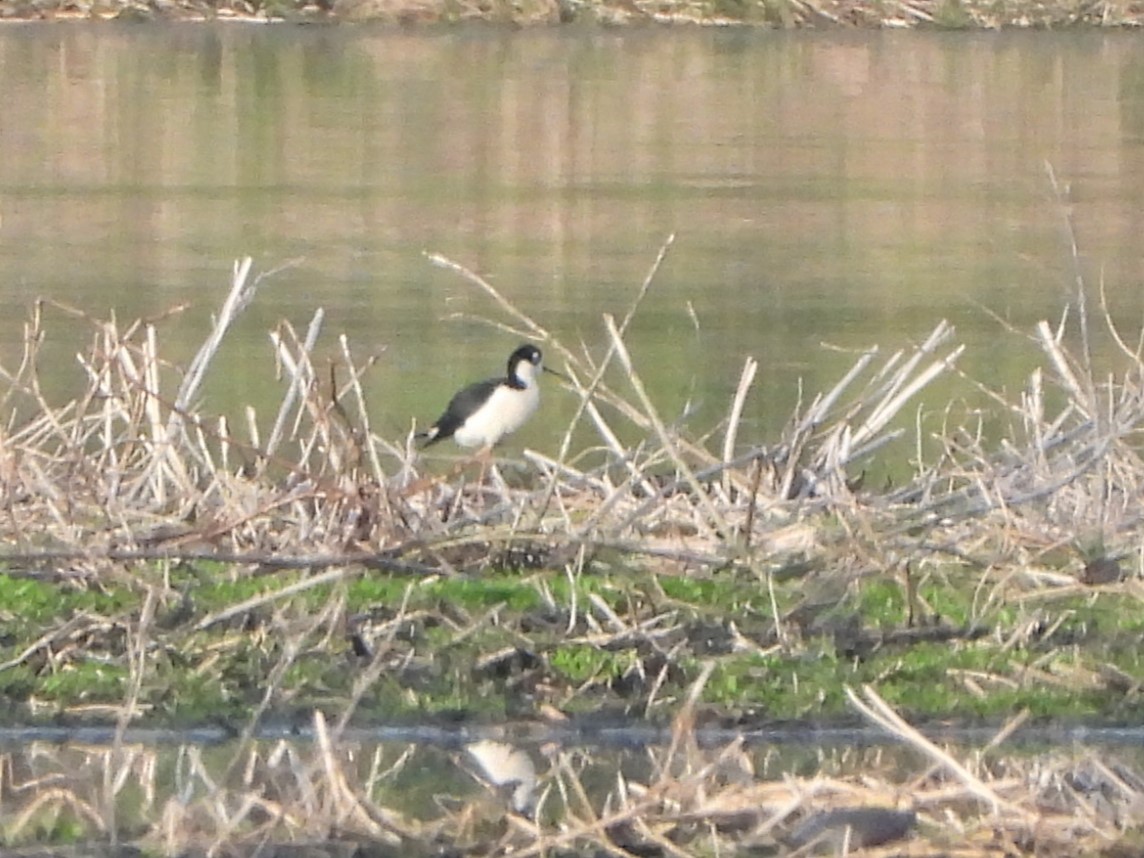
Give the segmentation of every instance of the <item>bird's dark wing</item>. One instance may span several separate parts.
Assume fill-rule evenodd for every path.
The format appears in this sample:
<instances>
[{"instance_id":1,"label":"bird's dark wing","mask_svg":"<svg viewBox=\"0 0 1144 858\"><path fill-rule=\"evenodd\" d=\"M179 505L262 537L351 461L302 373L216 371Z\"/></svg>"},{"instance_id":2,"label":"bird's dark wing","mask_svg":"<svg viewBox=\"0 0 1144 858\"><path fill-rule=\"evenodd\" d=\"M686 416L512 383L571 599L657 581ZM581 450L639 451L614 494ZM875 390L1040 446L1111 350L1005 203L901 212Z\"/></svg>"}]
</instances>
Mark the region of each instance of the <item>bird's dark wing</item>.
<instances>
[{"instance_id":1,"label":"bird's dark wing","mask_svg":"<svg viewBox=\"0 0 1144 858\"><path fill-rule=\"evenodd\" d=\"M490 379L469 385L453 396L444 412L426 433L429 437L424 446L426 447L452 436L464 422L466 417L476 410L482 403L490 397L502 380L498 379Z\"/></svg>"}]
</instances>

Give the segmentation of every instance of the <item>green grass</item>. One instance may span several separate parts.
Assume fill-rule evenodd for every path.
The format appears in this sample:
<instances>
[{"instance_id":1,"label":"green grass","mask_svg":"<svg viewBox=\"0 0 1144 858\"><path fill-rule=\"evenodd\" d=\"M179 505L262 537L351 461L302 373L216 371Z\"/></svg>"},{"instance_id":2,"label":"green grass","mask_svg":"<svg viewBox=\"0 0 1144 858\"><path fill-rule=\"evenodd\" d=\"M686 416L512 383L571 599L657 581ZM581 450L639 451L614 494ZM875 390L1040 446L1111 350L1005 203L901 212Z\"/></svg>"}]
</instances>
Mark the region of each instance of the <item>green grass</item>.
<instances>
[{"instance_id":1,"label":"green grass","mask_svg":"<svg viewBox=\"0 0 1144 858\"><path fill-rule=\"evenodd\" d=\"M58 701L65 705L73 705L98 702L114 704L123 701L129 675L125 666L89 661L76 661L48 673L37 685L37 694Z\"/></svg>"},{"instance_id":2,"label":"green grass","mask_svg":"<svg viewBox=\"0 0 1144 858\"><path fill-rule=\"evenodd\" d=\"M1044 719L1121 721L1139 716L1133 684L1144 679L1138 643L1144 618L1133 590L1107 590L1051 599L998 577L983 583L981 570L935 564L913 572L917 591L912 620L904 575L856 574L832 578L827 567L811 567L773 582L773 595L756 570L729 569L707 574L658 574L641 566L624 567L613 560L599 572L570 578L561 570L489 571L479 576L418 579L371 572L266 603L253 612L194 632L195 623L230 606L304 580L304 572L252 575L245 569L200 566L170 570L171 590L161 596L157 614L171 619L143 630L146 648L139 702L154 723L240 723L262 700L291 640L296 652L278 687L271 690L268 717L292 718L315 707L338 712L352 697L362 672L376 653L385 669L357 702L360 722L529 716L542 704L582 712L604 709L643 713L654 685L657 700L679 700L708 659L716 665L702 696L706 705L755 720L852 720L844 689L869 684L912 720L1002 721L1020 708ZM129 688L132 635L149 587L164 579L160 570L143 569L88 589L73 584L0 576L0 610L9 620L0 633L0 660L15 662L0 673L0 686L14 721L32 721L32 700L42 713L78 711L92 703L119 704ZM348 616L376 617L384 632L363 655L354 655L346 624ZM591 600L599 597L629 630L623 633ZM83 621L70 636L51 636L73 616ZM332 603L345 609L318 622ZM409 619L393 624L403 603Z\"/></svg>"},{"instance_id":3,"label":"green grass","mask_svg":"<svg viewBox=\"0 0 1144 858\"><path fill-rule=\"evenodd\" d=\"M549 663L554 672L570 683L578 685L591 680L605 682L622 676L634 664L634 655L627 651L613 652L588 645L569 645L555 647L550 656Z\"/></svg>"},{"instance_id":4,"label":"green grass","mask_svg":"<svg viewBox=\"0 0 1144 858\"><path fill-rule=\"evenodd\" d=\"M36 624L50 623L63 615L69 615L82 611L105 615L115 613L122 608L130 606L135 600L118 588L106 590L86 588L79 584L57 583L41 580L0 574L0 617L6 617L8 622Z\"/></svg>"}]
</instances>

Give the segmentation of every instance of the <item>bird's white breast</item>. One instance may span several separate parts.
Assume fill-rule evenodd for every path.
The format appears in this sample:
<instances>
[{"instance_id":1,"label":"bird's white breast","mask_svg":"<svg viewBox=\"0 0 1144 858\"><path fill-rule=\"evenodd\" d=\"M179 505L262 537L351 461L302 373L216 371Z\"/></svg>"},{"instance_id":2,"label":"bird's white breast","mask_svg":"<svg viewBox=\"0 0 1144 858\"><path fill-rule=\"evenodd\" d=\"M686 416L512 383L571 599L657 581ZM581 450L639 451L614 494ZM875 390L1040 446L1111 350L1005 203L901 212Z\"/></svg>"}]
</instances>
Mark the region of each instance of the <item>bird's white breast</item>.
<instances>
[{"instance_id":1,"label":"bird's white breast","mask_svg":"<svg viewBox=\"0 0 1144 858\"><path fill-rule=\"evenodd\" d=\"M455 431L453 438L461 447L483 447L495 445L506 435L518 430L539 407L539 386L534 382L521 389L515 389L503 384L497 386L488 400Z\"/></svg>"}]
</instances>

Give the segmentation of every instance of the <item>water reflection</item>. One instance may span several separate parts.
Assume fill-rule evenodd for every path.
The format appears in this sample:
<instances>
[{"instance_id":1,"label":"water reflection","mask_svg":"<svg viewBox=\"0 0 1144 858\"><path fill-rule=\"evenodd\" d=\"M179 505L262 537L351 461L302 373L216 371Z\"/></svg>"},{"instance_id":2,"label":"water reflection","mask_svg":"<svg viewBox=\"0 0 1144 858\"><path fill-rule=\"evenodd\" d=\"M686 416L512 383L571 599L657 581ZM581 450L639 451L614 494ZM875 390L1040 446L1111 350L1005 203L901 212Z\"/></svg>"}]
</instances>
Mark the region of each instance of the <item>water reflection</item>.
<instances>
[{"instance_id":1,"label":"water reflection","mask_svg":"<svg viewBox=\"0 0 1144 858\"><path fill-rule=\"evenodd\" d=\"M334 844L361 841L415 855L448 844L466 854L500 854L504 850L620 848L653 854L704 852L716 846L778 854L818 841L832 850L908 837L918 822L928 843L971 843L981 824L991 837L1016 835L1036 821L1039 844L1074 844L1079 830L1109 835L1139 818L1144 781L1129 758L1109 760L1081 751L1018 755L992 748L984 764L981 751L946 745L950 766L966 764L960 775L904 747L746 745L738 741L706 747L681 733L670 744L623 750L485 740L451 745L359 742L329 735L319 717L316 741L268 740L212 746L123 744L104 746L34 742L0 749L6 799L0 808L7 843L107 840L172 855L195 849L229 850L285 843ZM529 802L517 801L525 780L530 784Z\"/></svg>"},{"instance_id":2,"label":"water reflection","mask_svg":"<svg viewBox=\"0 0 1144 858\"><path fill-rule=\"evenodd\" d=\"M494 372L509 338L452 315L500 317L487 300L453 275L429 267L421 251L436 249L488 275L510 299L569 342L605 343L600 313L621 313L667 234L679 237L631 332L632 349L663 412L704 428L723 415L744 356L755 355L764 367L747 411L753 436L774 437L800 392L828 387L849 364L854 348L920 339L944 315L969 345L962 368L994 385L1019 386L1036 359L1018 334L1004 334L993 313L1026 331L1038 318L1056 318L1076 275L1043 167L1047 160L1070 185L1080 247L1079 273L1106 284L1114 313L1130 327L1141 317L1142 124L1141 59L1130 34L827 34L471 31L413 35L364 29L185 26L174 28L19 27L0 31L0 84L7 100L0 149L0 356L12 361L25 305L34 295L48 295L101 315L110 304L126 318L190 301L195 307L181 325L188 354L225 284L231 259L252 252L267 269L295 259L241 323L209 395L219 411L259 401L273 372L265 332L283 315L301 325L319 303L328 311L327 344L343 330L360 349L384 351L370 384L380 432L397 436L459 382ZM568 401L522 433L520 444L543 446L576 405ZM61 320L58 373L72 372L69 341L89 336L76 322ZM980 404L972 387L954 382L926 397L933 412L955 395Z\"/></svg>"},{"instance_id":3,"label":"water reflection","mask_svg":"<svg viewBox=\"0 0 1144 858\"><path fill-rule=\"evenodd\" d=\"M482 777L495 787L503 787L509 791L508 805L516 812L531 816L535 810L538 798L538 778L535 764L527 751L506 742L485 739L466 746L465 750L476 763Z\"/></svg>"}]
</instances>

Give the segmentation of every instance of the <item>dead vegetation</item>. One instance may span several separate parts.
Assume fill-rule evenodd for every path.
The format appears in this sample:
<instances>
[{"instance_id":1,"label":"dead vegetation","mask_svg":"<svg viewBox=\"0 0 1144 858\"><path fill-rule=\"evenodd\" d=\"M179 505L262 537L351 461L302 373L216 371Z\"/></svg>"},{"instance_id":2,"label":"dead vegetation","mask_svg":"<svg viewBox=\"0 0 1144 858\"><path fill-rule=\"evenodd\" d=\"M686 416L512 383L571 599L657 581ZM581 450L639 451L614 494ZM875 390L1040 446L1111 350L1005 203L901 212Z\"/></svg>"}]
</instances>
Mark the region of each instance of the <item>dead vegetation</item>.
<instances>
[{"instance_id":1,"label":"dead vegetation","mask_svg":"<svg viewBox=\"0 0 1144 858\"><path fill-rule=\"evenodd\" d=\"M139 594L139 608L107 616L87 612L44 622L39 638L7 647L0 674L36 663L57 671L61 654L111 640L128 673L121 698L100 711L121 730L112 748L38 747L0 757L0 824L13 845L67 832L173 854L247 854L256 845L288 843L367 849L354 854L699 855L750 849L757 854L895 854L879 844L912 836L911 854L980 855L1110 853L1141 825L1141 780L1130 768L1084 753L1023 758L940 748L905 722L871 688L848 692L853 709L915 751L914 763L811 778L759 773L756 755L739 740L713 750L699 745L693 726L714 662L706 663L685 700L667 693L681 658L674 609L624 611L594 594L579 603L576 586L604 554L667 578L711 579L718 571L739 570L768 595L773 624L765 639L744 634L726 617L726 651L748 649L758 656L801 647L796 617L807 605L780 605L775 582L804 565L808 594L877 577L901 582L908 596L911 634L932 613L918 582L946 565L973 570L975 617L1001 605L1020 608L1019 619L993 633L1000 651L1050 633L1061 620L1043 607L1112 591L1139 602L1141 464L1136 437L1144 414L1144 340L1130 345L1102 300L1097 315L1082 282L1059 320L1034 332L1047 360L1016 401L997 397L1009 431L992 444L977 425L946 425L933 436L916 426L916 475L902 486L873 491L856 480L861 462L907 434L903 418L932 379L954 370L961 349L944 321L916 346L885 354L872 347L834 387L799 404L778 444L744 438L739 421L758 366L748 357L723 424L696 440L659 412L626 346L625 335L671 242L667 242L623 318L603 317L604 348L571 347L514 307L481 278L448 259L430 257L489 295L505 331L537 341L571 380L580 405L552 455L526 451L529 478L509 481L496 470L483 486L425 471L410 438L386 440L372 431L362 379L372 366L340 338L338 362L322 366L314 358L322 313L302 333L283 324L271 337L284 388L277 411L231 426L200 411L201 386L228 328L258 290L249 259L240 263L212 331L184 372L174 374L162 359L159 322L91 321L92 341L77 357L87 385L61 406L43 395L37 369L47 307L41 304L28 324L22 361L2 370L7 423L0 438L1 557L10 577L98 589L119 580ZM642 713L675 712L670 745L646 751L646 777L614 771L605 787L585 785L591 752L547 744L534 797L489 808L474 799L452 800L447 784L427 812L411 813L386 788L409 761L380 748L363 768L361 745L343 738L358 705L385 674L411 681L437 654L401 643L409 627L425 620L407 602L422 581L469 578L504 566L545 570L535 582L565 635L603 650L636 642L659 657L642 663ZM215 653L248 637L248 617L270 616L256 631L277 641L226 765L212 768L201 748L149 749L127 744L125 729L140 719L156 656L211 628L229 630ZM307 746L255 741L264 715L295 692L289 680L304 644L337 638L340 629L358 650L353 690L330 717L304 699L315 737ZM291 581L206 611L191 609L167 577L174 564L223 563L236 582L293 569ZM379 605L367 640L338 590L317 607L294 601L306 593L367 574L407 580L405 602ZM1115 686L1127 701L1138 700L1142 680L1124 671L1056 673L1038 661L1045 682ZM1115 344L1119 369L1101 377L1092 355L1098 329ZM455 642L496 621L496 614L456 617L443 607ZM528 654L526 631L519 626L509 651L487 654L487 671ZM966 670L963 685L972 694L1005 677ZM584 424L598 441L585 452L572 442ZM174 777L157 762L164 752L177 757ZM193 671L208 676L218 662L205 657ZM569 581L568 602L554 594L555 581ZM127 790L134 808L129 820L119 816ZM539 704L532 716L563 717ZM499 781L517 797L521 780Z\"/></svg>"},{"instance_id":2,"label":"dead vegetation","mask_svg":"<svg viewBox=\"0 0 1144 858\"><path fill-rule=\"evenodd\" d=\"M127 563L208 559L267 568L328 570L331 577L373 569L413 575L469 573L495 564L562 569L577 577L593 554L609 550L675 569L749 568L764 581L778 560L841 555L891 571L937 554L986 569L1017 562L1027 569L1044 553L1073 545L1117 581L1139 568L1140 480L1144 470L1136 444L1144 408L1144 343L1128 344L1102 303L1101 313L1126 369L1100 383L1093 366L1089 312L1082 287L1055 327L1044 321L1036 330L1052 381L1037 369L1017 402L992 393L1009 429L992 447L981 425L943 425L937 434L916 426L916 475L902 486L874 490L861 486L861 463L907 434L905 415L929 382L953 369L962 350L945 321L914 347L883 355L876 346L864 352L833 388L799 404L778 444L741 438L740 420L758 364L748 357L724 422L697 440L659 413L627 349L623 336L652 283L669 241L622 319L603 317L606 345L602 353L570 348L503 298L482 278L441 257L430 257L486 292L502 315L501 329L544 344L550 359L566 370L580 404L551 456L526 449L529 478L507 481L496 468L477 486L470 467L440 477L424 470L411 436L388 440L373 433L361 379L375 361L358 361L342 336L338 362L317 366L313 352L324 318L319 310L304 333L283 324L270 336L283 387L279 407L268 418L248 407L242 427L211 417L196 407L203 382L230 324L256 294L250 259L241 262L213 329L187 368L176 379L161 357L159 324L91 320L92 343L77 356L87 387L60 406L45 399L37 373L46 305L40 305L27 327L23 359L15 369L0 368L8 387L0 401L10 418L0 437L1 535L7 567L83 576ZM598 443L589 450L574 450L573 437L586 424ZM1072 326L1079 331L1079 357L1066 348ZM644 438L633 447L621 443L620 434Z\"/></svg>"},{"instance_id":3,"label":"dead vegetation","mask_svg":"<svg viewBox=\"0 0 1144 858\"><path fill-rule=\"evenodd\" d=\"M162 0L0 0L0 20L71 20L296 21L380 22L405 26L481 22L515 26L544 26L578 23L612 26L673 25L793 29L916 28L941 29L1058 29L1066 27L1137 28L1144 22L1144 12L1139 3L1023 0L1003 4L978 0L898 0L876 3L847 0L216 0Z\"/></svg>"},{"instance_id":4,"label":"dead vegetation","mask_svg":"<svg viewBox=\"0 0 1144 858\"><path fill-rule=\"evenodd\" d=\"M44 337L42 305L28 326L21 365L3 373L9 385L3 404L11 416L0 445L0 482L6 515L0 524L9 568L81 559L85 568L150 560L209 559L274 568L328 568L354 565L412 574L471 572L514 550L532 566L566 564L578 575L591 551L611 549L692 566L752 565L761 557L815 551L822 536L807 522L821 512L855 517L847 530L874 532L908 522L931 522L959 503L973 517L993 502L976 469L992 461L952 466L953 454L890 498L854 493L853 466L905 432L893 423L919 390L953 365L960 351L944 321L917 347L881 358L876 347L866 352L834 388L799 407L779 445L742 444L738 421L758 365L748 357L725 423L700 442L685 436L659 414L624 344L624 333L651 283L654 268L623 320L604 317L608 346L602 355L572 350L506 302L483 279L436 256L488 293L507 317L506 331L541 342L569 374L581 404L552 456L525 451L534 477L512 486L495 469L483 485L467 484L468 469L440 478L424 472L411 438L392 440L374 435L360 379L373 361L357 362L343 337L339 364L315 367L312 351L323 321L319 310L304 335L285 325L271 336L284 387L280 407L267 419L247 408L245 426L233 427L194 408L215 352L234 318L255 294L249 259L236 267L234 285L206 341L172 390L160 353L158 325L92 321L93 343L78 356L88 387L61 406L47 402L39 384L37 351ZM582 422L590 425L600 446L574 452L571 441ZM619 425L646 438L632 449L619 441ZM631 393L614 390L616 374ZM1046 450L1056 438L1040 433Z\"/></svg>"}]
</instances>

